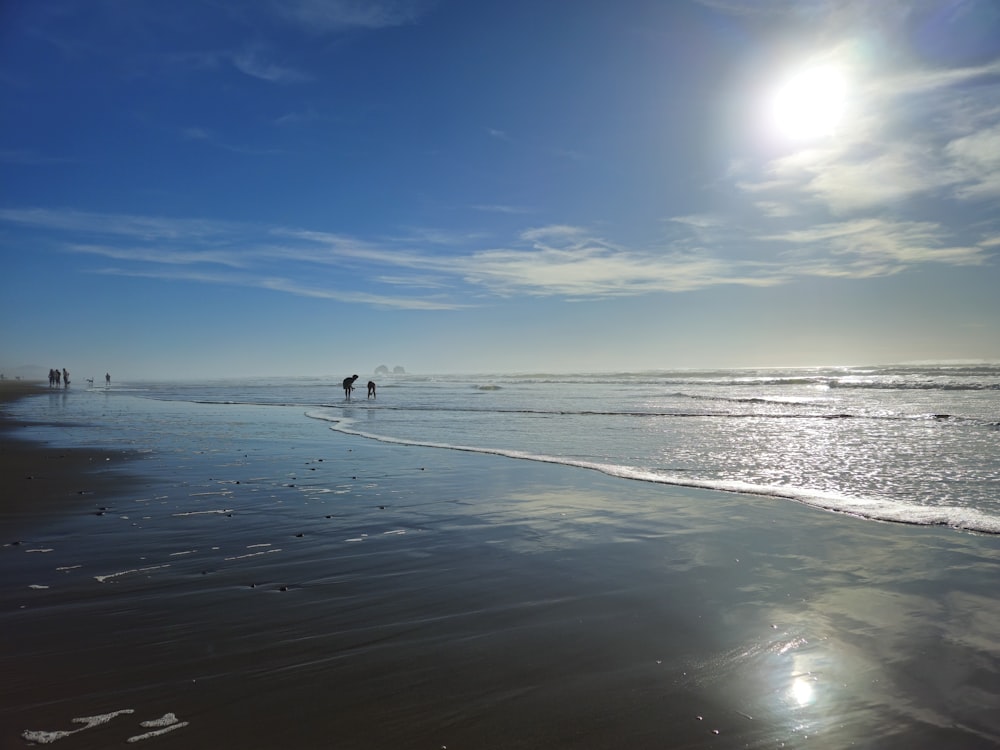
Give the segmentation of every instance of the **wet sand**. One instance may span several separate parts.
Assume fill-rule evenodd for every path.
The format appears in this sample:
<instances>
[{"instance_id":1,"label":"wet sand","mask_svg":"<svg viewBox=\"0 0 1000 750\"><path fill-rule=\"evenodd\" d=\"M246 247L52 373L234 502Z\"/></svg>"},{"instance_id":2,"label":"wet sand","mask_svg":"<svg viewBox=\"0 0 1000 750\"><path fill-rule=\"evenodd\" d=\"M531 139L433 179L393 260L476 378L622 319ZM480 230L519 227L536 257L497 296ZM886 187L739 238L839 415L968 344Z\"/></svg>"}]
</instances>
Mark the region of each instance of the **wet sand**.
<instances>
[{"instance_id":1,"label":"wet sand","mask_svg":"<svg viewBox=\"0 0 1000 750\"><path fill-rule=\"evenodd\" d=\"M87 500L99 503L123 489L122 484L127 481L127 474L109 473L109 469L116 471L132 457L120 451L70 449L62 446L24 438L21 433L30 433L30 426L0 417L0 471L3 477L3 499L0 503L0 527L9 533L25 525L34 525L46 518L63 516L73 505L84 506ZM0 382L0 410L4 402L21 397L53 392L42 384L8 380Z\"/></svg>"},{"instance_id":2,"label":"wet sand","mask_svg":"<svg viewBox=\"0 0 1000 750\"><path fill-rule=\"evenodd\" d=\"M155 450L136 457L12 442L18 427L4 430L4 501L0 575L0 748L51 742L61 749L142 746L162 748L991 748L1000 746L999 539L948 530L873 523L773 500L646 485L555 465L356 440L304 419L300 435L218 444L210 451Z\"/></svg>"}]
</instances>

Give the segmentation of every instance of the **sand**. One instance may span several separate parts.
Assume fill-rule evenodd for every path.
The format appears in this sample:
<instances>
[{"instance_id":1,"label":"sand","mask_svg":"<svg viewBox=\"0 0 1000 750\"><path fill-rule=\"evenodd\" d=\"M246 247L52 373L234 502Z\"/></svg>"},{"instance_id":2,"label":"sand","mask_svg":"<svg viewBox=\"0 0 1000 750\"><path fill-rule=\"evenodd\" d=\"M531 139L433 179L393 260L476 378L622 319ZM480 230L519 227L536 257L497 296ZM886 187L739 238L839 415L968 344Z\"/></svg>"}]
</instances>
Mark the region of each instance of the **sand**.
<instances>
[{"instance_id":1,"label":"sand","mask_svg":"<svg viewBox=\"0 0 1000 750\"><path fill-rule=\"evenodd\" d=\"M96 506L122 489L121 484L127 481L127 474L110 473L106 470L119 468L132 457L120 451L68 449L64 447L22 438L19 433L30 432L28 426L4 418L0 423L0 471L3 477L3 500L0 504L0 527L9 533L25 525L34 525L45 517L62 517L68 508L85 505L85 500ZM48 388L39 383L5 380L0 382L0 410L4 402L24 396L49 392Z\"/></svg>"},{"instance_id":2,"label":"sand","mask_svg":"<svg viewBox=\"0 0 1000 750\"><path fill-rule=\"evenodd\" d=\"M132 456L16 442L17 425L3 431L4 491L0 556L0 667L0 748L52 741L61 749L154 745L158 748L990 748L1000 746L999 539L949 530L874 523L774 500L647 485L554 465L356 440L304 419L300 435L218 446L211 452L158 451Z\"/></svg>"}]
</instances>

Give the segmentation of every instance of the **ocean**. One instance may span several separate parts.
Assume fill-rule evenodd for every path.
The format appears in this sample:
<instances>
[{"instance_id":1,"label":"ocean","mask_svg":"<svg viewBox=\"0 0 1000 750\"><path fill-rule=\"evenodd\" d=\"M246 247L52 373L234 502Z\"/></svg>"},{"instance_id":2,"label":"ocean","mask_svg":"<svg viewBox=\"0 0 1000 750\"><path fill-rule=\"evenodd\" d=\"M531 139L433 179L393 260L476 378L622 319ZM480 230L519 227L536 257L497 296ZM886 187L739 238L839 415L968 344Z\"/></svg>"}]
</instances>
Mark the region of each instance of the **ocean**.
<instances>
[{"instance_id":1,"label":"ocean","mask_svg":"<svg viewBox=\"0 0 1000 750\"><path fill-rule=\"evenodd\" d=\"M379 375L377 399L367 399L363 375L349 403L344 397L340 375L189 382L120 382L62 389L10 405L14 418L53 423L30 434L71 445L148 450L180 450L203 443L206 450L220 439L252 439L256 434L291 435L306 420L322 420L334 430L368 440L492 454L594 470L630 482L658 483L764 496L884 522L945 526L982 533L1000 534L1000 364L555 374Z\"/></svg>"}]
</instances>

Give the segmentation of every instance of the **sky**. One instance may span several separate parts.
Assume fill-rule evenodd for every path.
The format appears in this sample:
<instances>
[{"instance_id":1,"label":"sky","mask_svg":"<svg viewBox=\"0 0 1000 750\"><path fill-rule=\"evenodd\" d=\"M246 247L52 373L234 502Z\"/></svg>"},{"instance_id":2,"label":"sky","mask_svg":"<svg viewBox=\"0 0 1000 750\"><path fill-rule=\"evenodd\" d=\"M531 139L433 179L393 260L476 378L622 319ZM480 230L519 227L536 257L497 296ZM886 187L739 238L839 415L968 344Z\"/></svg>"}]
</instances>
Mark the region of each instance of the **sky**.
<instances>
[{"instance_id":1,"label":"sky","mask_svg":"<svg viewBox=\"0 0 1000 750\"><path fill-rule=\"evenodd\" d=\"M1000 6L993 0L313 0L179 0L173 2L16 0L0 6L0 369L42 378L50 367L67 367L76 378L150 379L370 373L382 364L416 373L638 371L655 369L875 364L1000 359Z\"/></svg>"}]
</instances>

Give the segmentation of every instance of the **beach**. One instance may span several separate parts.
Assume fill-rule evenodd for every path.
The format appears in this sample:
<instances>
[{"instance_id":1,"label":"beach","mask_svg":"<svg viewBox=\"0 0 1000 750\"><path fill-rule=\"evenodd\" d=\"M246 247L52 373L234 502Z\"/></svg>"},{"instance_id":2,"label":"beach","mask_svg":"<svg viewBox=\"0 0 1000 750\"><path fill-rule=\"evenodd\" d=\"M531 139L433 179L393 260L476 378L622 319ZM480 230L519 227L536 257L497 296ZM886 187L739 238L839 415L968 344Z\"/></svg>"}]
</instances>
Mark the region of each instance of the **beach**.
<instances>
[{"instance_id":1,"label":"beach","mask_svg":"<svg viewBox=\"0 0 1000 750\"><path fill-rule=\"evenodd\" d=\"M772 498L629 481L581 468L481 454L375 442L335 432L322 421L275 416L274 408L243 406L220 427L209 414L190 426L191 446L150 436L130 449L84 449L22 438L34 428L6 420L2 433L4 480L0 588L3 684L0 688L0 746L211 748L1000 748L999 537L946 528L875 522ZM18 386L3 389L3 398L37 397Z\"/></svg>"}]
</instances>

